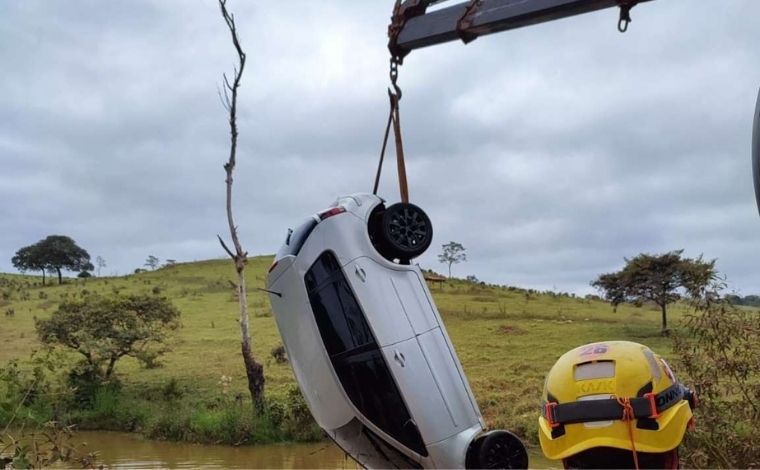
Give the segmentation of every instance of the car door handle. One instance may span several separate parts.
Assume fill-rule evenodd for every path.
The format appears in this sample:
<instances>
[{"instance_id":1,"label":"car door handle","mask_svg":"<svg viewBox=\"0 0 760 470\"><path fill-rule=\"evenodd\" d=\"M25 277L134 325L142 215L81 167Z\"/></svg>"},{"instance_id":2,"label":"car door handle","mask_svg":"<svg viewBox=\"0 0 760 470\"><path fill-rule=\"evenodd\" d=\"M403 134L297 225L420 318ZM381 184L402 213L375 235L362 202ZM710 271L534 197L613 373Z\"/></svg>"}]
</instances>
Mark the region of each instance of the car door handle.
<instances>
[{"instance_id":1,"label":"car door handle","mask_svg":"<svg viewBox=\"0 0 760 470\"><path fill-rule=\"evenodd\" d=\"M398 362L401 367L405 367L405 358L403 354L397 350L395 350L394 355L394 359Z\"/></svg>"},{"instance_id":2,"label":"car door handle","mask_svg":"<svg viewBox=\"0 0 760 470\"><path fill-rule=\"evenodd\" d=\"M356 274L362 282L366 282L366 273L363 268L362 269L359 265L355 265L355 272Z\"/></svg>"}]
</instances>

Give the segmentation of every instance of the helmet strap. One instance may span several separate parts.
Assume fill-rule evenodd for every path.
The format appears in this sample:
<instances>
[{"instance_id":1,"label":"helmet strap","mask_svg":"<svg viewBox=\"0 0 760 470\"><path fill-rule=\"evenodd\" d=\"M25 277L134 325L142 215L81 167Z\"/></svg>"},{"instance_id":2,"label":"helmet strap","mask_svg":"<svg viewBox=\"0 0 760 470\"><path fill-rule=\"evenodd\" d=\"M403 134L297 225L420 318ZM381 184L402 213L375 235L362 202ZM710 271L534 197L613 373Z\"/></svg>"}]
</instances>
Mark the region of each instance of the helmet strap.
<instances>
[{"instance_id":1,"label":"helmet strap","mask_svg":"<svg viewBox=\"0 0 760 470\"><path fill-rule=\"evenodd\" d=\"M634 460L635 469L639 470L639 463L637 451L635 445L633 426L633 421L636 419L635 412L629 398L625 397L626 398L617 398L617 402L623 407L623 413L622 420L627 423L627 427L629 432L629 436Z\"/></svg>"}]
</instances>

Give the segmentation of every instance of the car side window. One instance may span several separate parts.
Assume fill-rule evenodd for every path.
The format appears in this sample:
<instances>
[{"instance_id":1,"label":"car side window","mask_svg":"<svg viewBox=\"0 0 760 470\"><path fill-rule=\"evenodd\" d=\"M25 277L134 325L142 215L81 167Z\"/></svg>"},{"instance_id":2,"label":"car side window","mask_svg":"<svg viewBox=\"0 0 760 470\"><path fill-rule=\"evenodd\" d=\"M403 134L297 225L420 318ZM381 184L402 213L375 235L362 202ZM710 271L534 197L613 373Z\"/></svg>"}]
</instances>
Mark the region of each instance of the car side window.
<instances>
[{"instance_id":1,"label":"car side window","mask_svg":"<svg viewBox=\"0 0 760 470\"><path fill-rule=\"evenodd\" d=\"M412 419L363 313L334 254L326 250L315 262L307 272L304 279L312 309L323 341L337 375L347 395L356 408L376 426L409 448L423 456L428 455L418 429Z\"/></svg>"},{"instance_id":2,"label":"car side window","mask_svg":"<svg viewBox=\"0 0 760 470\"><path fill-rule=\"evenodd\" d=\"M305 281L316 320L326 348L331 356L343 353L375 342L374 338L365 318L335 257L332 253L326 252L317 261L307 273L305 277Z\"/></svg>"}]
</instances>

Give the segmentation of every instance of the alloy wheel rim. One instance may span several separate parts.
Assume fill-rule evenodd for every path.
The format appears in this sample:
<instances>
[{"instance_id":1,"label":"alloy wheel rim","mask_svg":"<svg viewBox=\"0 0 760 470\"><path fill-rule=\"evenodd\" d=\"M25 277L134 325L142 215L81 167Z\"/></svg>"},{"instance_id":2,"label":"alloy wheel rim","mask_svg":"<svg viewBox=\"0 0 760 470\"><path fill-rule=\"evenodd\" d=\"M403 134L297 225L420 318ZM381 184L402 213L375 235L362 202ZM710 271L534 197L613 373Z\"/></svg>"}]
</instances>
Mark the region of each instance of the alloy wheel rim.
<instances>
[{"instance_id":1,"label":"alloy wheel rim","mask_svg":"<svg viewBox=\"0 0 760 470\"><path fill-rule=\"evenodd\" d=\"M519 464L519 461L522 460L522 452L520 448L517 448L502 440L494 443L491 448L487 450L487 454L484 467L491 469L504 468L522 468L518 466L516 467L513 464Z\"/></svg>"},{"instance_id":2,"label":"alloy wheel rim","mask_svg":"<svg viewBox=\"0 0 760 470\"><path fill-rule=\"evenodd\" d=\"M426 223L419 212L406 207L392 216L389 225L389 235L392 241L399 246L406 249L413 249L421 245L428 235L428 228Z\"/></svg>"}]
</instances>

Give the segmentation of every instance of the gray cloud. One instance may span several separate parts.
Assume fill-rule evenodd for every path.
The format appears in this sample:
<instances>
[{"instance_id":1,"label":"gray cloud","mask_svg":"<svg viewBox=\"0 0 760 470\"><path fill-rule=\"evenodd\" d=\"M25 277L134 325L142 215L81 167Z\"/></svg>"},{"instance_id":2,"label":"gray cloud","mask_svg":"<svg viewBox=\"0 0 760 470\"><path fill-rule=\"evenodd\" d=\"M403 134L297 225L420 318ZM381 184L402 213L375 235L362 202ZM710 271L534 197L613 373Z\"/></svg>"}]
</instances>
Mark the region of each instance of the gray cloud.
<instances>
[{"instance_id":1,"label":"gray cloud","mask_svg":"<svg viewBox=\"0 0 760 470\"><path fill-rule=\"evenodd\" d=\"M748 0L730 0L717 6L680 0L661 0L636 7L628 34L615 31L616 13L610 10L482 38L466 46L453 43L412 52L401 69L402 113L412 199L428 211L435 225L435 246L455 239L468 247L469 261L454 271L494 282L585 293L594 275L620 267L625 256L685 248L688 255L715 258L733 286L745 293L760 293L760 275L755 271L759 228L749 170L751 119L760 79L760 31L755 27L760 5ZM53 233L66 233L110 263L107 272L127 273L140 266L147 255L188 260L222 256L214 235L225 232L223 165L227 153L228 131L217 93L222 72L230 71L235 57L214 1L120 1L106 3L85 0L62 3L31 1L0 4L0 221L0 271L12 271L10 259L16 249ZM250 253L274 253L288 226L331 202L338 193L370 190L387 111L387 59L385 31L392 2L238 2L232 3L249 60L241 97L241 143L235 193L237 220ZM387 163L380 190L391 200L397 199L392 161ZM422 265L440 269L433 250L420 259Z\"/></svg>"}]
</instances>

